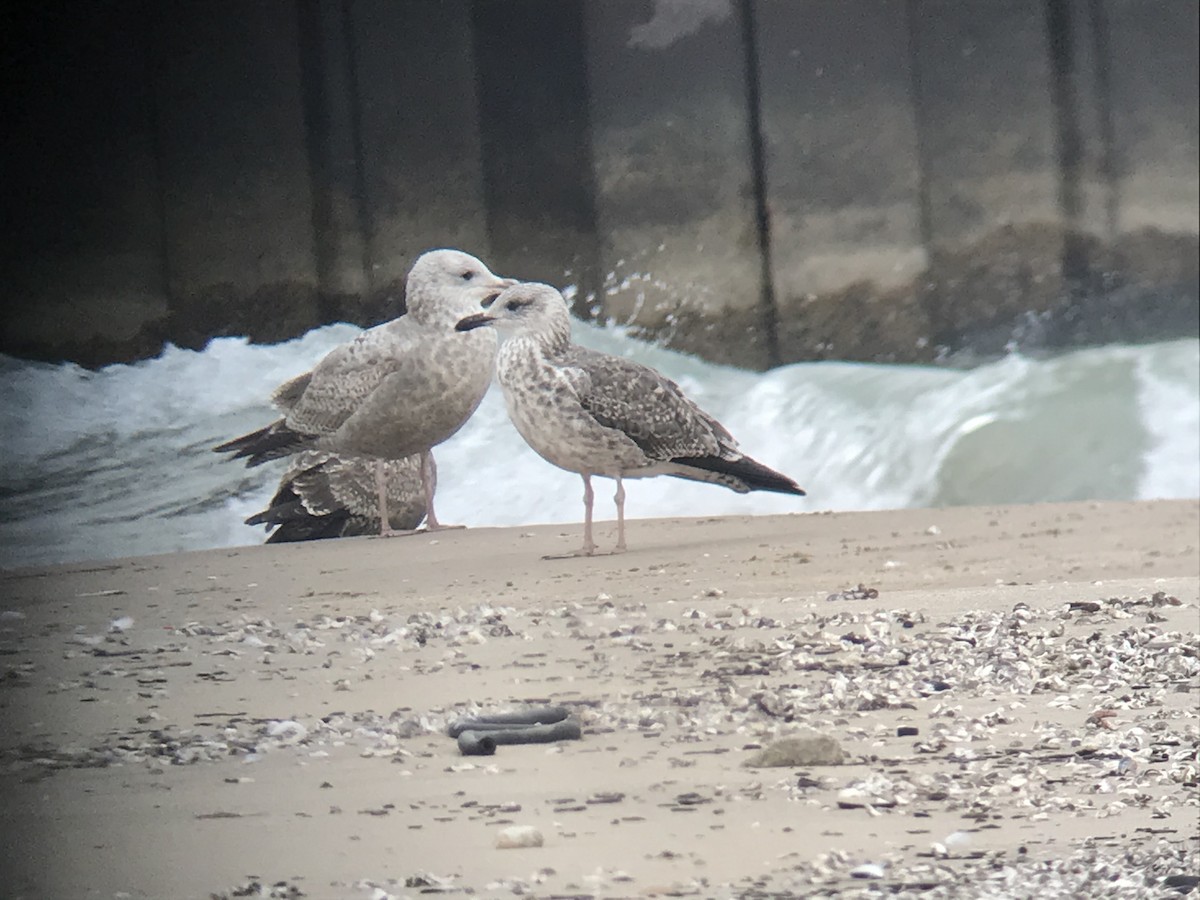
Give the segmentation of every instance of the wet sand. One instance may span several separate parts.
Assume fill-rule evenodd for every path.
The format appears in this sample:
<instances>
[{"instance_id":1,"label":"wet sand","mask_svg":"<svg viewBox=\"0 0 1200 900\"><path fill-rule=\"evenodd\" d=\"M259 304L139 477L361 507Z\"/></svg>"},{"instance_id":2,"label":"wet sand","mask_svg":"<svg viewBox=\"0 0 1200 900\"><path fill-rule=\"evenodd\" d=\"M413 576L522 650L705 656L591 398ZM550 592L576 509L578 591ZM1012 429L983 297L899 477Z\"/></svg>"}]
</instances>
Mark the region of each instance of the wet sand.
<instances>
[{"instance_id":1,"label":"wet sand","mask_svg":"<svg viewBox=\"0 0 1200 900\"><path fill-rule=\"evenodd\" d=\"M1200 503L1175 500L631 522L627 554L545 561L579 545L577 526L477 529L386 540L369 538L167 555L0 573L0 790L3 796L2 897L417 897L435 889L452 896L853 896L885 886L903 896L1067 895L1169 897L1164 878L1196 872L1200 831L1197 748L1200 743ZM458 716L561 703L583 724L582 741L500 748L494 757L463 757L444 729ZM775 740L815 732L838 742L846 764L747 768L742 763ZM543 846L498 850L497 834L510 825L536 828ZM612 544L612 523L598 525L601 546Z\"/></svg>"}]
</instances>

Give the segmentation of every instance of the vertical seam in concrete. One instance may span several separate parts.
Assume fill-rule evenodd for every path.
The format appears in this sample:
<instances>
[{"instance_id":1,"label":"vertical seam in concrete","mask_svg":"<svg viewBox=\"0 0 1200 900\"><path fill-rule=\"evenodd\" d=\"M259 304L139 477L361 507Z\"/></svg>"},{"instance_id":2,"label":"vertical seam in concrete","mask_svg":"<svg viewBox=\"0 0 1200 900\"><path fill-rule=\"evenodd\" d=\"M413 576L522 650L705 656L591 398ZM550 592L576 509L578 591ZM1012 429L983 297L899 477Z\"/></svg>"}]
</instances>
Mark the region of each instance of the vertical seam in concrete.
<instances>
[{"instance_id":1,"label":"vertical seam in concrete","mask_svg":"<svg viewBox=\"0 0 1200 900\"><path fill-rule=\"evenodd\" d=\"M155 213L158 219L159 255L161 285L169 316L173 313L174 303L171 278L166 190L167 181L164 143L163 139L159 92L161 84L158 25L160 16L158 4L151 4L142 19L145 24L143 31L144 51L147 68L148 125L151 131L152 149L155 168Z\"/></svg>"},{"instance_id":2,"label":"vertical seam in concrete","mask_svg":"<svg viewBox=\"0 0 1200 900\"><path fill-rule=\"evenodd\" d=\"M1119 226L1120 194L1120 177L1116 143L1113 107L1112 61L1110 39L1111 32L1106 0L1089 0L1095 75L1095 99L1101 149L1099 171L1105 186L1105 198L1104 209L1106 237L1109 241L1115 240Z\"/></svg>"},{"instance_id":3,"label":"vertical seam in concrete","mask_svg":"<svg viewBox=\"0 0 1200 900\"><path fill-rule=\"evenodd\" d=\"M1074 293L1086 280L1088 267L1085 248L1081 234L1082 198L1080 179L1082 163L1082 138L1078 117L1078 92L1076 88L1076 65L1071 0L1045 0L1045 21L1047 44L1050 59L1051 91L1054 118L1059 181L1058 190L1059 207L1065 229L1061 264L1063 277L1068 280L1068 289Z\"/></svg>"},{"instance_id":4,"label":"vertical seam in concrete","mask_svg":"<svg viewBox=\"0 0 1200 900\"><path fill-rule=\"evenodd\" d=\"M944 293L941 283L941 265L935 239L934 208L932 192L933 178L933 161L929 144L930 119L922 58L921 23L923 0L907 0L905 7L909 76L910 105L914 130L917 173L916 195L919 239L925 254L925 269L922 282L915 290L915 302L924 314L927 325L925 337L936 342L944 327L945 317L942 300Z\"/></svg>"},{"instance_id":5,"label":"vertical seam in concrete","mask_svg":"<svg viewBox=\"0 0 1200 900\"><path fill-rule=\"evenodd\" d=\"M477 164L477 177L474 186L477 190L478 201L481 207L483 222L483 240L482 253L476 254L490 263L494 257L493 234L488 209L488 181L486 167L484 160L483 103L479 74L479 56L476 33L476 14L473 0L464 0L467 36L465 54L470 70L470 100L474 117L474 121L477 156L474 160Z\"/></svg>"},{"instance_id":6,"label":"vertical seam in concrete","mask_svg":"<svg viewBox=\"0 0 1200 900\"><path fill-rule=\"evenodd\" d=\"M908 50L910 103L912 107L917 159L917 188L919 237L926 254L926 268L933 268L935 255L932 202L930 194L930 161L926 131L929 123L925 108L926 101L920 55L919 23L922 0L906 0L906 19Z\"/></svg>"},{"instance_id":7,"label":"vertical seam in concrete","mask_svg":"<svg viewBox=\"0 0 1200 900\"><path fill-rule=\"evenodd\" d=\"M778 335L778 312L774 288L771 248L770 219L767 192L766 154L762 128L758 49L753 7L753 0L739 0L738 7L743 42L747 115L755 220L760 263L760 316L766 344L767 367L779 366L781 360Z\"/></svg>"},{"instance_id":8,"label":"vertical seam in concrete","mask_svg":"<svg viewBox=\"0 0 1200 900\"><path fill-rule=\"evenodd\" d=\"M328 98L324 83L326 76L324 54L321 45L320 10L314 0L300 0L296 3L300 80L305 147L308 158L312 239L320 314L323 320L334 311L328 308L332 291L330 234L333 224L329 179L329 143Z\"/></svg>"},{"instance_id":9,"label":"vertical seam in concrete","mask_svg":"<svg viewBox=\"0 0 1200 900\"><path fill-rule=\"evenodd\" d=\"M575 7L579 31L579 46L583 61L580 71L582 94L586 100L580 111L583 121L580 140L582 149L587 157L586 171L581 174L581 187L588 205L585 214L589 240L587 260L582 260L578 274L578 290L572 306L575 315L585 321L594 321L602 300L604 290L602 264L602 253L597 196L597 179L595 157L595 135L592 119L591 88L587 49L588 45L587 17L582 0Z\"/></svg>"},{"instance_id":10,"label":"vertical seam in concrete","mask_svg":"<svg viewBox=\"0 0 1200 900\"><path fill-rule=\"evenodd\" d=\"M375 286L372 247L373 236L371 211L366 186L365 163L357 43L355 39L352 6L352 0L342 0L342 16L343 38L346 46L349 122L354 160L354 180L356 211L361 233L362 261L368 295L373 294Z\"/></svg>"},{"instance_id":11,"label":"vertical seam in concrete","mask_svg":"<svg viewBox=\"0 0 1200 900\"><path fill-rule=\"evenodd\" d=\"M482 26L481 19L484 15L479 0L467 0L467 23L470 34L470 55L473 74L473 84L479 152L480 196L483 208L484 229L487 243L488 259L492 259L501 243L497 238L500 233L493 180L488 164L491 137L485 120L487 99L481 74L483 70Z\"/></svg>"}]
</instances>

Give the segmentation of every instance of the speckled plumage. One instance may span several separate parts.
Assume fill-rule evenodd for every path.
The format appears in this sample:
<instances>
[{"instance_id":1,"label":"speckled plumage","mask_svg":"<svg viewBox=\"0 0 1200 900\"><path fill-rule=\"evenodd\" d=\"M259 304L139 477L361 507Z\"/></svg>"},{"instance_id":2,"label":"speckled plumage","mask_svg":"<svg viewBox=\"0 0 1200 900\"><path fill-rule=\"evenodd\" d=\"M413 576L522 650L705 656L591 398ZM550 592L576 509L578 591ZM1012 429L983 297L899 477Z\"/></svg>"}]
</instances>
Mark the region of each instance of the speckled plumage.
<instances>
[{"instance_id":1,"label":"speckled plumage","mask_svg":"<svg viewBox=\"0 0 1200 900\"><path fill-rule=\"evenodd\" d=\"M498 353L497 374L513 424L532 449L552 464L581 475L585 485L585 554L595 551L591 536L591 475L607 476L617 480L618 550L624 547L622 478L664 475L719 484L739 492L766 490L801 495L805 492L790 479L745 456L725 427L687 398L673 381L641 363L583 348L571 342L569 313L560 293L549 285L520 284L503 292L486 312L466 318L457 327L470 331L492 324L509 335Z\"/></svg>"},{"instance_id":2,"label":"speckled plumage","mask_svg":"<svg viewBox=\"0 0 1200 900\"><path fill-rule=\"evenodd\" d=\"M478 259L456 250L434 250L421 255L407 277L407 314L365 331L352 340L331 350L313 370L283 383L271 397L284 416L267 427L214 448L256 465L308 449L378 460L395 460L428 451L457 432L479 405L489 385L494 368L496 337L486 333L466 335L455 332L455 323L514 282L492 274ZM429 528L440 527L432 510L432 484L425 483ZM376 492L381 506L386 503L386 492Z\"/></svg>"},{"instance_id":3,"label":"speckled plumage","mask_svg":"<svg viewBox=\"0 0 1200 900\"><path fill-rule=\"evenodd\" d=\"M247 519L246 524L268 526L268 543L291 542L372 534L382 531L377 502L375 461L364 457L339 456L321 451L305 451L293 457L267 509ZM399 459L383 461L390 529L398 530L415 529L426 515L419 454Z\"/></svg>"}]
</instances>

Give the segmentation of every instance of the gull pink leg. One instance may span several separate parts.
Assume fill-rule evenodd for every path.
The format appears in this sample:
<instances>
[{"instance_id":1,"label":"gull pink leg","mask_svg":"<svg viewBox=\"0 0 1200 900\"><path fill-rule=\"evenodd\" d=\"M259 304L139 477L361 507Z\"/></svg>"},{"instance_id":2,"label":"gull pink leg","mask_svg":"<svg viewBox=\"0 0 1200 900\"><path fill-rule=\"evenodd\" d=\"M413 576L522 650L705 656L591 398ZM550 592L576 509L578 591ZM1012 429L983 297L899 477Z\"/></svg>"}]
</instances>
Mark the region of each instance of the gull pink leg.
<instances>
[{"instance_id":1,"label":"gull pink leg","mask_svg":"<svg viewBox=\"0 0 1200 900\"><path fill-rule=\"evenodd\" d=\"M380 520L380 536L388 536L391 532L386 496L387 489L384 463L383 459L376 459L374 465L375 477L378 499L378 509Z\"/></svg>"},{"instance_id":2,"label":"gull pink leg","mask_svg":"<svg viewBox=\"0 0 1200 900\"><path fill-rule=\"evenodd\" d=\"M618 517L618 539L615 550L619 552L626 550L624 509L625 493L621 476L617 475L615 478L617 487L616 493L614 498Z\"/></svg>"},{"instance_id":3,"label":"gull pink leg","mask_svg":"<svg viewBox=\"0 0 1200 900\"><path fill-rule=\"evenodd\" d=\"M584 526L584 543L581 551L582 555L593 555L596 548L593 538L592 523L594 494L589 475L582 475L584 486L585 521Z\"/></svg>"},{"instance_id":4,"label":"gull pink leg","mask_svg":"<svg viewBox=\"0 0 1200 900\"><path fill-rule=\"evenodd\" d=\"M581 474L584 485L584 527L583 546L575 551L564 554L553 554L543 557L547 559L559 559L576 558L584 556L594 556L597 548L593 538L593 514L594 494L589 474Z\"/></svg>"},{"instance_id":5,"label":"gull pink leg","mask_svg":"<svg viewBox=\"0 0 1200 900\"><path fill-rule=\"evenodd\" d=\"M378 493L381 525L380 536L385 537L405 536L420 533L416 529L408 530L396 530L391 528L387 506L387 489L386 462L379 458L375 463L376 486ZM431 453L422 454L421 467L422 484L426 502L426 524L429 531L457 527L441 525L437 520L433 512L432 497L436 484L436 467Z\"/></svg>"},{"instance_id":6,"label":"gull pink leg","mask_svg":"<svg viewBox=\"0 0 1200 900\"><path fill-rule=\"evenodd\" d=\"M437 482L436 464L431 453L427 451L421 454L421 468L423 485L425 490L426 510L425 526L427 531L434 531L456 529L461 529L467 527L462 525L448 525L440 522L436 517L433 500Z\"/></svg>"},{"instance_id":7,"label":"gull pink leg","mask_svg":"<svg viewBox=\"0 0 1200 900\"><path fill-rule=\"evenodd\" d=\"M447 526L439 522L434 511L434 495L436 488L436 467L431 453L427 451L421 454L421 474L425 497L426 511L425 524L427 530L433 531L462 526Z\"/></svg>"}]
</instances>

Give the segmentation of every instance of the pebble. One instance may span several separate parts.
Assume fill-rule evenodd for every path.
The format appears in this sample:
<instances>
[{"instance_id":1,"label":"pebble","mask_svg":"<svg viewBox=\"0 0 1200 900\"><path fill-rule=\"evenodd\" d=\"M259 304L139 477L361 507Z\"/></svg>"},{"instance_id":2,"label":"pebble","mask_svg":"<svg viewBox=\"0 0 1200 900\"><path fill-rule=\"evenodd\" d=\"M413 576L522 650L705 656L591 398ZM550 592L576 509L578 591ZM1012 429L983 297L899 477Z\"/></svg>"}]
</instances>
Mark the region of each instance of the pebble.
<instances>
[{"instance_id":1,"label":"pebble","mask_svg":"<svg viewBox=\"0 0 1200 900\"><path fill-rule=\"evenodd\" d=\"M883 866L875 863L866 863L858 866L852 869L848 873L850 877L860 879L882 879L885 875L885 871Z\"/></svg>"},{"instance_id":2,"label":"pebble","mask_svg":"<svg viewBox=\"0 0 1200 900\"><path fill-rule=\"evenodd\" d=\"M532 826L510 826L503 829L497 834L495 843L496 849L510 849L542 847L544 843L544 836L540 830Z\"/></svg>"},{"instance_id":3,"label":"pebble","mask_svg":"<svg viewBox=\"0 0 1200 900\"><path fill-rule=\"evenodd\" d=\"M804 736L788 738L772 743L743 762L743 766L750 768L827 766L843 765L846 758L846 752L835 739L825 735L813 734Z\"/></svg>"},{"instance_id":4,"label":"pebble","mask_svg":"<svg viewBox=\"0 0 1200 900\"><path fill-rule=\"evenodd\" d=\"M283 743L298 743L308 738L308 729L300 723L293 720L275 720L266 724L266 735L278 739Z\"/></svg>"}]
</instances>

